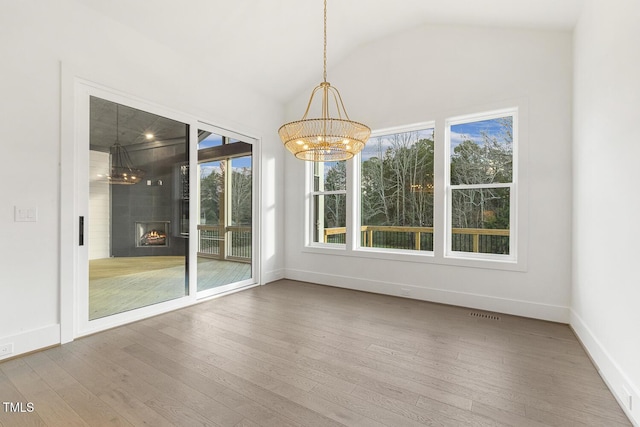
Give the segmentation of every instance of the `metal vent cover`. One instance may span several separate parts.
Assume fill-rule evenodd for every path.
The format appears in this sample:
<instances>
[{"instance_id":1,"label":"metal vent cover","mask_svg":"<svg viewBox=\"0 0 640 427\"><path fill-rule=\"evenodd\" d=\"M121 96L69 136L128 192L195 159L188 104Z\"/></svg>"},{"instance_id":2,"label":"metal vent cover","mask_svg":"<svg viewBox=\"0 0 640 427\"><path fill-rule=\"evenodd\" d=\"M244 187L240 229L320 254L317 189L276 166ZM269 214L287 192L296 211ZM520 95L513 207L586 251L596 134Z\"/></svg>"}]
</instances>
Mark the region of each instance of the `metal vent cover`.
<instances>
[{"instance_id":1,"label":"metal vent cover","mask_svg":"<svg viewBox=\"0 0 640 427\"><path fill-rule=\"evenodd\" d=\"M468 314L472 317L481 318L491 320L501 320L501 319L498 315L487 313L475 312L471 312Z\"/></svg>"}]
</instances>

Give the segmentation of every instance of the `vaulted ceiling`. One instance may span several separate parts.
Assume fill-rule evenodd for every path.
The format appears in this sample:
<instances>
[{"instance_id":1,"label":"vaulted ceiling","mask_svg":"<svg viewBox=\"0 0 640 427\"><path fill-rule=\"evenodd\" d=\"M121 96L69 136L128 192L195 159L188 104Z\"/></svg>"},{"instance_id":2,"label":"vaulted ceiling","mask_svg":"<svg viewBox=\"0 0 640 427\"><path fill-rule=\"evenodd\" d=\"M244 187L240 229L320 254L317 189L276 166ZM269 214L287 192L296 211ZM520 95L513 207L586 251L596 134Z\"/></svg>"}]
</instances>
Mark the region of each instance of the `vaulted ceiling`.
<instances>
[{"instance_id":1,"label":"vaulted ceiling","mask_svg":"<svg viewBox=\"0 0 640 427\"><path fill-rule=\"evenodd\" d=\"M322 26L323 1L316 0L155 0L151 8L149 0L83 0L82 3L147 36L187 55L201 59L203 67L212 67L261 92L281 102L286 102L296 95L314 87L322 78ZM473 25L571 31L578 19L584 0L328 0L328 68L339 62L358 47L386 36L425 24Z\"/></svg>"}]
</instances>

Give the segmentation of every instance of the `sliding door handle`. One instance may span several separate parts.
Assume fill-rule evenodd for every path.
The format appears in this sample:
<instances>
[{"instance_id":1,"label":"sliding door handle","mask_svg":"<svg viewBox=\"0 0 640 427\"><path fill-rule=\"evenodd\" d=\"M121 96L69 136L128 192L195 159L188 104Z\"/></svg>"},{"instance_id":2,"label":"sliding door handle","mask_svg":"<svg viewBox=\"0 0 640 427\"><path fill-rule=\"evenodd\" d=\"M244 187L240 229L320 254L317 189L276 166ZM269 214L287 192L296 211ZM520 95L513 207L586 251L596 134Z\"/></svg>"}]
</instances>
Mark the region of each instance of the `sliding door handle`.
<instances>
[{"instance_id":1,"label":"sliding door handle","mask_svg":"<svg viewBox=\"0 0 640 427\"><path fill-rule=\"evenodd\" d=\"M79 246L84 246L84 216L79 216Z\"/></svg>"}]
</instances>

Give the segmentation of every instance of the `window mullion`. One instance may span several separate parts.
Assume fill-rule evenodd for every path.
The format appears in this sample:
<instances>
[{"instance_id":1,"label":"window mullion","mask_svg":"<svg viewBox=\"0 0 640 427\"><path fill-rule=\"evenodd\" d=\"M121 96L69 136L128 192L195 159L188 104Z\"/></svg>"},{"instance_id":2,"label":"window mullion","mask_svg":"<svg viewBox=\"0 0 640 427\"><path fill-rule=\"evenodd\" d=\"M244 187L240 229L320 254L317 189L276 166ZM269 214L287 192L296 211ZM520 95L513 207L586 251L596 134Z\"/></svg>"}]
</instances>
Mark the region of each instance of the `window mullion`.
<instances>
[{"instance_id":1,"label":"window mullion","mask_svg":"<svg viewBox=\"0 0 640 427\"><path fill-rule=\"evenodd\" d=\"M450 209L446 206L449 200L448 190L450 181L449 174L449 166L448 162L449 154L448 146L444 143L447 139L447 132L444 119L441 118L435 121L434 168L434 256L437 259L442 259L447 251L446 247L448 240L448 213Z\"/></svg>"},{"instance_id":2,"label":"window mullion","mask_svg":"<svg viewBox=\"0 0 640 427\"><path fill-rule=\"evenodd\" d=\"M353 160L346 163L347 184L346 199L346 250L349 252L353 251L359 244L359 233L356 231L359 229L360 203L359 189L360 185L359 168L360 156L358 153Z\"/></svg>"}]
</instances>

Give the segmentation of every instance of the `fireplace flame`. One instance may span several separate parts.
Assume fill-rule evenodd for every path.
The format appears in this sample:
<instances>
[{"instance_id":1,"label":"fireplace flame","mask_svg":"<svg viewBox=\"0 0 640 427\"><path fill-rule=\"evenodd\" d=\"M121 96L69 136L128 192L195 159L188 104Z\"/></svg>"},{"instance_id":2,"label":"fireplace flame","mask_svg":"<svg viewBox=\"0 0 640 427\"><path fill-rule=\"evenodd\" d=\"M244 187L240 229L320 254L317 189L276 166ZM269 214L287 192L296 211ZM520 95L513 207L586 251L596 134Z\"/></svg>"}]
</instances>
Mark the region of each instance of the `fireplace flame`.
<instances>
[{"instance_id":1,"label":"fireplace flame","mask_svg":"<svg viewBox=\"0 0 640 427\"><path fill-rule=\"evenodd\" d=\"M141 245L145 246L154 245L166 245L166 241L167 235L162 231L153 229L149 231L142 236L141 241Z\"/></svg>"}]
</instances>

